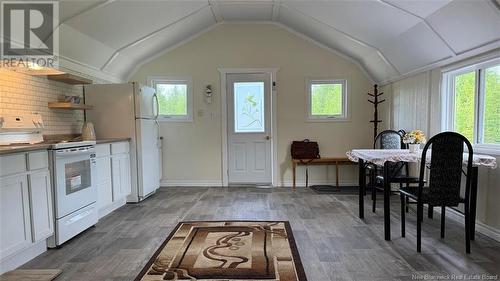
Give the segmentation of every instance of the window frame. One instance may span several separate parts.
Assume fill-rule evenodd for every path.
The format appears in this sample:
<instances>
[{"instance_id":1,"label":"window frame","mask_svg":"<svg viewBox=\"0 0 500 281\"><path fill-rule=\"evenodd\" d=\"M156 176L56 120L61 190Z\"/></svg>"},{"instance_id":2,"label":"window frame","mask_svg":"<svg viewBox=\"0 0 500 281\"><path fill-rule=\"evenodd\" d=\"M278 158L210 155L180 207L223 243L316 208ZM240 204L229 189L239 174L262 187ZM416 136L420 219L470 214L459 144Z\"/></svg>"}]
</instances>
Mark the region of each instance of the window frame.
<instances>
[{"instance_id":1,"label":"window frame","mask_svg":"<svg viewBox=\"0 0 500 281\"><path fill-rule=\"evenodd\" d=\"M159 113L157 120L161 122L193 122L193 102L194 104L193 95L193 85L192 78L188 76L149 76L147 79L150 86L156 90L157 90L156 85L159 84L185 84L187 88L187 115L167 115Z\"/></svg>"},{"instance_id":2,"label":"window frame","mask_svg":"<svg viewBox=\"0 0 500 281\"><path fill-rule=\"evenodd\" d=\"M348 107L349 100L348 97L348 79L330 78L308 78L306 82L307 104L306 102L307 110L306 108L307 121L312 122L335 122L350 121L350 117ZM342 115L312 115L312 84L342 84Z\"/></svg>"},{"instance_id":3,"label":"window frame","mask_svg":"<svg viewBox=\"0 0 500 281\"><path fill-rule=\"evenodd\" d=\"M484 143L484 133L485 87L485 69L500 65L500 56L492 59L461 67L457 69L451 70L443 73L442 94L443 101L442 106L442 130L455 131L454 125L455 117L455 77L466 73L474 71L476 81L474 97L475 108L474 109L474 123L473 140L471 143L476 151L484 153L490 153L500 155L500 144Z\"/></svg>"}]
</instances>

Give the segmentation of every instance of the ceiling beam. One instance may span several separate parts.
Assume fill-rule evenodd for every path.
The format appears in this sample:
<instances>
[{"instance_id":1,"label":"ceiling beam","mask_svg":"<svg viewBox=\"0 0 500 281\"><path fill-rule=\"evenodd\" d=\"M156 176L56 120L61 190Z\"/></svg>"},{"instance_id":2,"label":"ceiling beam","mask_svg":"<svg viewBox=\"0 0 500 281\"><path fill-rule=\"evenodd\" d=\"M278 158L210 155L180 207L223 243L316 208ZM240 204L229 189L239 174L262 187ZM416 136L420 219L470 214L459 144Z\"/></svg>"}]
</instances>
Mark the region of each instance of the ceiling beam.
<instances>
[{"instance_id":1,"label":"ceiling beam","mask_svg":"<svg viewBox=\"0 0 500 281\"><path fill-rule=\"evenodd\" d=\"M382 51L375 46L368 43L360 39L355 37L344 31L336 27L316 18L296 9L285 4L280 4L283 6L316 22L326 26L340 33L346 37L347 39L365 47L369 48L375 51L380 58L388 65L399 75L401 74L400 72L395 66L382 52Z\"/></svg>"},{"instance_id":2,"label":"ceiling beam","mask_svg":"<svg viewBox=\"0 0 500 281\"><path fill-rule=\"evenodd\" d=\"M218 7L216 2L213 0L208 0L208 4L211 10L213 16L216 23L222 22L223 20L223 18Z\"/></svg>"},{"instance_id":3,"label":"ceiling beam","mask_svg":"<svg viewBox=\"0 0 500 281\"><path fill-rule=\"evenodd\" d=\"M279 17L280 1L281 0L273 0L272 17L272 21L277 21Z\"/></svg>"},{"instance_id":4,"label":"ceiling beam","mask_svg":"<svg viewBox=\"0 0 500 281\"><path fill-rule=\"evenodd\" d=\"M377 1L385 5L401 11L407 14L415 17L419 19L444 43L451 52L453 56L457 56L457 53L452 47L427 21L426 19L412 12L393 4L384 0L379 0Z\"/></svg>"},{"instance_id":5,"label":"ceiling beam","mask_svg":"<svg viewBox=\"0 0 500 281\"><path fill-rule=\"evenodd\" d=\"M164 26L142 37L117 49L113 54L103 65L100 69L103 70L108 66L110 65L112 61L114 61L119 54L119 53L128 48L132 47L145 41L155 36L159 33L168 28L198 13L207 8L209 8L209 4L204 6L184 16L179 19Z\"/></svg>"}]
</instances>

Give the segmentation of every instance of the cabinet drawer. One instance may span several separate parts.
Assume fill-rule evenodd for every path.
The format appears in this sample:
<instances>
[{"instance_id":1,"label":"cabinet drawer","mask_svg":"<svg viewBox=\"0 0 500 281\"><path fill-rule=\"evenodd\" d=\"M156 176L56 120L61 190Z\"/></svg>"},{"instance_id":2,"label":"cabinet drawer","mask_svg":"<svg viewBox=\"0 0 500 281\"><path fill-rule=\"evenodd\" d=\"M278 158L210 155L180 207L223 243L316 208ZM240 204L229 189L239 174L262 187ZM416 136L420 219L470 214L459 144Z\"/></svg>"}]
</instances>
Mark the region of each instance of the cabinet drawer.
<instances>
[{"instance_id":1,"label":"cabinet drawer","mask_svg":"<svg viewBox=\"0 0 500 281\"><path fill-rule=\"evenodd\" d=\"M41 151L37 152L32 152L28 154L28 168L29 170L33 170L45 168L48 168L48 152L46 151Z\"/></svg>"},{"instance_id":2,"label":"cabinet drawer","mask_svg":"<svg viewBox=\"0 0 500 281\"><path fill-rule=\"evenodd\" d=\"M26 170L26 161L25 154L12 154L14 155L10 155L2 156L0 158L0 176L4 176L19 173L25 172Z\"/></svg>"},{"instance_id":3,"label":"cabinet drawer","mask_svg":"<svg viewBox=\"0 0 500 281\"><path fill-rule=\"evenodd\" d=\"M115 154L128 153L129 151L129 142L117 142L111 144L111 151L113 155Z\"/></svg>"},{"instance_id":4,"label":"cabinet drawer","mask_svg":"<svg viewBox=\"0 0 500 281\"><path fill-rule=\"evenodd\" d=\"M109 142L108 144L97 144L95 148L96 152L96 157L100 157L109 156L111 153L110 146Z\"/></svg>"}]
</instances>

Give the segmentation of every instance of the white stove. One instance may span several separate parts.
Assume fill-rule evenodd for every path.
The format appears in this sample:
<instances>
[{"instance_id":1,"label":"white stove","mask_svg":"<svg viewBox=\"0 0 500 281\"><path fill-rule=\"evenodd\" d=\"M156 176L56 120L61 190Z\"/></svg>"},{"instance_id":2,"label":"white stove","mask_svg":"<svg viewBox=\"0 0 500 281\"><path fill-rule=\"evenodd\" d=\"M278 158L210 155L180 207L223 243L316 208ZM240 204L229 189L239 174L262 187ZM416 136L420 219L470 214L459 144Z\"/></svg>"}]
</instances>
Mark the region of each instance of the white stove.
<instances>
[{"instance_id":1,"label":"white stove","mask_svg":"<svg viewBox=\"0 0 500 281\"><path fill-rule=\"evenodd\" d=\"M97 198L96 176L97 176L95 155L95 141L64 141L53 143L49 153L55 207L55 235L48 240L48 247L58 247L83 231L97 223L98 219L96 204Z\"/></svg>"},{"instance_id":2,"label":"white stove","mask_svg":"<svg viewBox=\"0 0 500 281\"><path fill-rule=\"evenodd\" d=\"M62 140L64 141L59 141L52 143L52 149L57 149L72 148L76 148L86 146L91 146L96 144L96 142L94 141L80 141L68 140L70 141Z\"/></svg>"}]
</instances>

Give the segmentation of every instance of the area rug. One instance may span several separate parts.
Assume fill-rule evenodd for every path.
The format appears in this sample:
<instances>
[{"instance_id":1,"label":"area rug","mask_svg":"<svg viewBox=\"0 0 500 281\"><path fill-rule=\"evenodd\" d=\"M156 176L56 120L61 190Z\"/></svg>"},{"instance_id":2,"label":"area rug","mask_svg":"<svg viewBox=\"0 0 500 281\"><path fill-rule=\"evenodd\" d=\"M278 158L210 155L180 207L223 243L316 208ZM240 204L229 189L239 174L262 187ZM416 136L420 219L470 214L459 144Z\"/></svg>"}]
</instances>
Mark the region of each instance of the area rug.
<instances>
[{"instance_id":1,"label":"area rug","mask_svg":"<svg viewBox=\"0 0 500 281\"><path fill-rule=\"evenodd\" d=\"M285 221L218 221L200 222L180 222L152 257L137 277L135 281L186 280L214 280L235 281L239 280L254 281L307 281L289 223Z\"/></svg>"}]
</instances>

